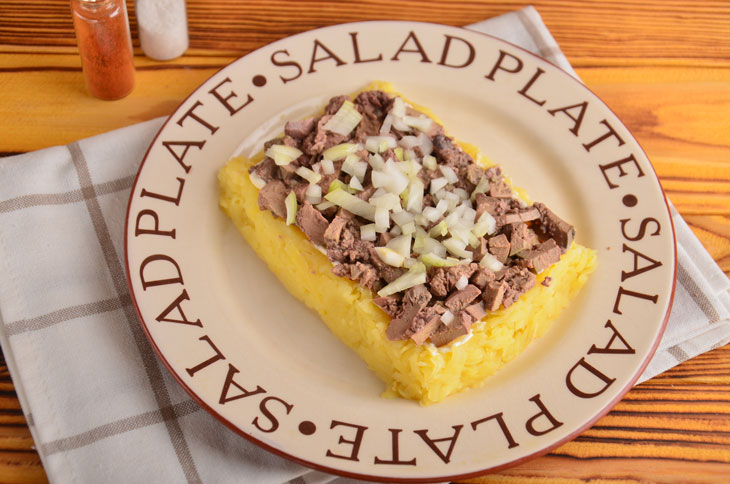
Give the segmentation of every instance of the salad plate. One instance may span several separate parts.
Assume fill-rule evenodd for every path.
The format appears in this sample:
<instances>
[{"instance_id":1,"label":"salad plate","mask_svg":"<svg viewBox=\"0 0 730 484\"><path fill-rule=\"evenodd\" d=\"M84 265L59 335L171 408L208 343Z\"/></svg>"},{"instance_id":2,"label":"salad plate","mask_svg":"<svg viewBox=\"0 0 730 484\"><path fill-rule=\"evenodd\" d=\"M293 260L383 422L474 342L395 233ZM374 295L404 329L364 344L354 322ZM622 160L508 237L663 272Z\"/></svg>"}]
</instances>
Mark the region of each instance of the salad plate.
<instances>
[{"instance_id":1,"label":"salad plate","mask_svg":"<svg viewBox=\"0 0 730 484\"><path fill-rule=\"evenodd\" d=\"M130 291L140 321L157 354L174 377L197 402L221 422L263 448L316 469L350 477L391 482L437 482L467 478L512 465L540 455L577 436L613 407L637 380L655 350L668 319L675 283L676 247L669 209L656 174L641 147L614 113L584 85L547 61L502 40L469 30L435 24L393 21L344 24L301 33L258 49L223 68L191 94L161 128L140 167L129 202L125 235L125 257ZM218 205L217 171L234 155L252 156L263 148L263 143L282 132L285 122L310 115L335 95L353 92L376 80L391 82L405 97L430 108L458 140L475 144L535 199L543 201L576 227L578 242L598 252L598 266L579 296L543 336L483 385L426 407L403 399L382 398L382 382L301 303L292 297L246 244Z\"/></svg>"}]
</instances>

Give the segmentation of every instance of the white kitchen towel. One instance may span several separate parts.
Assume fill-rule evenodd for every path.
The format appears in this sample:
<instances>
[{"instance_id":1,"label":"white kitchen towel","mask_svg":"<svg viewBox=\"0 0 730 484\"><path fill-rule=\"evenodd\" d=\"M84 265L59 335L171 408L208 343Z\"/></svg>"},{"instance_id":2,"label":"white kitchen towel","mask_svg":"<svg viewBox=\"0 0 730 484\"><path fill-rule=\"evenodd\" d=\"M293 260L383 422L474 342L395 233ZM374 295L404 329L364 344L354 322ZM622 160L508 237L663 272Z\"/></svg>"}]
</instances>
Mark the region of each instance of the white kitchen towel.
<instances>
[{"instance_id":1,"label":"white kitchen towel","mask_svg":"<svg viewBox=\"0 0 730 484\"><path fill-rule=\"evenodd\" d=\"M163 120L158 119L59 147L0 160L0 340L16 389L46 471L52 483L273 483L346 483L352 481L317 472L267 453L230 431L194 403L159 363L136 320L123 271L123 230L127 200L139 163ZM674 309L661 347L642 378L648 378L684 360L730 341L730 283L675 211L674 218L679 246L679 267ZM534 9L530 7L470 26L505 39L537 53L574 74L570 66Z\"/></svg>"}]
</instances>

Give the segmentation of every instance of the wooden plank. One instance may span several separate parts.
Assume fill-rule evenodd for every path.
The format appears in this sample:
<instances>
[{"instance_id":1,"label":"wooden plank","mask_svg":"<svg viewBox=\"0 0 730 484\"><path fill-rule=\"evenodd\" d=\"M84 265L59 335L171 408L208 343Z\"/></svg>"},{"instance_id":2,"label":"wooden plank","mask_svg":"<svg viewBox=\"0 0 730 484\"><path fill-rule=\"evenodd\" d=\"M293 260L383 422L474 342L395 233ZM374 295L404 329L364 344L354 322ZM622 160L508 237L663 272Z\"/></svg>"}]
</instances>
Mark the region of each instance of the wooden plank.
<instances>
[{"instance_id":1,"label":"wooden plank","mask_svg":"<svg viewBox=\"0 0 730 484\"><path fill-rule=\"evenodd\" d=\"M43 469L39 456L34 452L12 452L0 450L0 481L4 484L44 484L48 482L47 477Z\"/></svg>"},{"instance_id":2,"label":"wooden plank","mask_svg":"<svg viewBox=\"0 0 730 484\"><path fill-rule=\"evenodd\" d=\"M662 1L617 0L613 2L556 0L472 2L402 0L396 9L389 0L356 0L345 4L334 2L272 0L265 2L253 0L188 0L189 32L193 49L242 53L294 33L332 24L364 20L415 20L460 26L505 13L531 4L535 6L570 59L577 65L609 62L624 65L628 62L681 62L686 64L694 60L722 65L730 64L730 30L727 23L730 6L727 2L702 0L689 3L680 0ZM59 45L74 46L74 37L67 1L26 2L21 0L5 0L0 6L0 44L29 46ZM136 30L133 2L128 2L133 34Z\"/></svg>"},{"instance_id":3,"label":"wooden plank","mask_svg":"<svg viewBox=\"0 0 730 484\"><path fill-rule=\"evenodd\" d=\"M724 216L700 214L701 215L689 215L684 217L687 222L713 258L718 264L724 272L730 276L730 217Z\"/></svg>"},{"instance_id":4,"label":"wooden plank","mask_svg":"<svg viewBox=\"0 0 730 484\"><path fill-rule=\"evenodd\" d=\"M486 484L548 483L553 484L584 483L617 483L636 484L649 482L656 483L725 483L730 472L730 373L730 347L724 347L702 355L632 389L613 410L575 440L564 445L547 455L507 470L467 481Z\"/></svg>"},{"instance_id":5,"label":"wooden plank","mask_svg":"<svg viewBox=\"0 0 730 484\"><path fill-rule=\"evenodd\" d=\"M726 484L730 467L724 463L685 461L687 460L674 461L663 459L652 459L640 457L625 457L602 460L585 460L555 455L549 455L536 460L530 465L519 466L497 474L466 481L472 483L491 484L584 484L588 482L594 484Z\"/></svg>"},{"instance_id":6,"label":"wooden plank","mask_svg":"<svg viewBox=\"0 0 730 484\"><path fill-rule=\"evenodd\" d=\"M0 353L0 482L4 484L38 484L47 482L47 478L42 466L39 456L35 450L34 443L13 387L11 378L1 352Z\"/></svg>"}]
</instances>

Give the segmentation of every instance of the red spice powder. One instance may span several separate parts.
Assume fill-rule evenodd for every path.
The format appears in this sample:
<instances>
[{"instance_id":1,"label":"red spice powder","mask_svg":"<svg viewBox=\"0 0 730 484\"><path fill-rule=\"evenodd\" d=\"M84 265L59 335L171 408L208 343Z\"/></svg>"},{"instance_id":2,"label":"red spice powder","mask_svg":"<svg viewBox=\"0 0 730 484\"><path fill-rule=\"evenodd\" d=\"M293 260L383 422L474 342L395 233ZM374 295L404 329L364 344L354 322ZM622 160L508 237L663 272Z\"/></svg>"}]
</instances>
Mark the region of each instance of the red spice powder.
<instances>
[{"instance_id":1,"label":"red spice powder","mask_svg":"<svg viewBox=\"0 0 730 484\"><path fill-rule=\"evenodd\" d=\"M132 46L125 0L72 0L71 4L76 35L87 86L92 95L100 99L111 100L123 98L131 92L134 86L134 67Z\"/></svg>"}]
</instances>

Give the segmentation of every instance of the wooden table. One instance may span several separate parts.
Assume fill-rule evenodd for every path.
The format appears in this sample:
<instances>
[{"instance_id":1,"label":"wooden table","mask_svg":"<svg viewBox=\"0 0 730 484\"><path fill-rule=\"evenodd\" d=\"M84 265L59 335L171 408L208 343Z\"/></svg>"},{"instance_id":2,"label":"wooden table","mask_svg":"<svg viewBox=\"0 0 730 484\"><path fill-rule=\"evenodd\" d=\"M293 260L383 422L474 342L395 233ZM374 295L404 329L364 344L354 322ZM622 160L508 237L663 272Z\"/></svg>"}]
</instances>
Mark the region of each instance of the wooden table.
<instances>
[{"instance_id":1,"label":"wooden table","mask_svg":"<svg viewBox=\"0 0 730 484\"><path fill-rule=\"evenodd\" d=\"M585 83L617 113L646 150L670 199L726 274L730 273L730 5L727 1L617 0L611 2L539 1L533 3ZM224 65L251 50L291 34L330 24L369 19L405 19L465 25L527 5L519 1L443 1L409 0L394 8L394 2L371 0L352 2L320 1L286 1L187 0L191 47L184 57L164 64L147 59L136 47L137 87L129 97L112 103L99 101L86 94L67 0L36 2L5 0L0 5L0 156L41 149L170 113L195 87ZM730 345L697 357L631 390L613 411L577 439L538 459L474 482L505 483L638 482L687 483L730 482ZM6 368L0 368L0 483L47 482ZM130 0L130 21L136 38L136 21Z\"/></svg>"}]
</instances>

